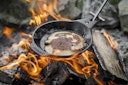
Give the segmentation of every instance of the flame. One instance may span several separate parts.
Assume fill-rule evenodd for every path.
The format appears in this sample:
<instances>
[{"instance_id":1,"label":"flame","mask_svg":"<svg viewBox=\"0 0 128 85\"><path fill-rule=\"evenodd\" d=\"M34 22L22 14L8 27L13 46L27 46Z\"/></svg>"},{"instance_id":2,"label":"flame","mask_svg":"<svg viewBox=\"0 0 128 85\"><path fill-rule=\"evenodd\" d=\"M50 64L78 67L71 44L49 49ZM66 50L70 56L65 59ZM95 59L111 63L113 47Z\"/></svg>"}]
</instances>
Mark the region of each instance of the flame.
<instances>
[{"instance_id":1,"label":"flame","mask_svg":"<svg viewBox=\"0 0 128 85\"><path fill-rule=\"evenodd\" d=\"M3 34L12 42L15 42L15 40L12 36L12 33L17 29L5 26L3 30ZM29 37L31 39L33 37L31 36L33 35L22 32L19 32L19 34L23 37L24 36L25 37Z\"/></svg>"},{"instance_id":2,"label":"flame","mask_svg":"<svg viewBox=\"0 0 128 85\"><path fill-rule=\"evenodd\" d=\"M13 67L18 65L22 62L27 58L25 55L26 54L21 54L18 58L18 59L9 64L2 67L0 69L11 69Z\"/></svg>"},{"instance_id":3,"label":"flame","mask_svg":"<svg viewBox=\"0 0 128 85\"><path fill-rule=\"evenodd\" d=\"M32 35L31 34L23 33L25 32L20 32L19 31L20 35L27 37L30 37L28 38L32 39Z\"/></svg>"},{"instance_id":4,"label":"flame","mask_svg":"<svg viewBox=\"0 0 128 85\"><path fill-rule=\"evenodd\" d=\"M103 85L103 84L97 77L99 74L98 70L98 66L94 60L94 58L92 57L96 56L92 53L94 52L86 51L80 55L76 54L67 58L58 57L54 56L47 56L39 55L37 56L30 48L30 40L28 39L22 38L18 45L16 45L20 48L21 47L29 52L25 53L27 54L24 53L20 54L17 59L7 65L0 68L1 69L10 69L15 66L19 66L24 70L30 75L30 77L34 79L40 75L41 70L45 68L50 62L51 61L62 61L68 64L78 73L84 75L88 76L86 77L93 76L96 81L97 81L99 85ZM29 34L28 36L30 36Z\"/></svg>"},{"instance_id":5,"label":"flame","mask_svg":"<svg viewBox=\"0 0 128 85\"><path fill-rule=\"evenodd\" d=\"M11 41L14 42L14 40L11 36L12 32L16 30L14 28L10 28L6 26L5 25L3 32L4 35L8 37L7 38Z\"/></svg>"},{"instance_id":6,"label":"flame","mask_svg":"<svg viewBox=\"0 0 128 85\"><path fill-rule=\"evenodd\" d=\"M18 46L12 46L11 49L14 48L18 48L16 47L21 48L25 49L23 50L28 50L28 53L25 54L25 53L20 54L17 58L17 59L12 61L12 62L7 65L1 67L0 69L7 70L5 69L10 69L16 66L19 66L24 70L31 76L38 76L39 75L41 70L42 70L42 66L43 68L48 65L47 62L49 61L44 61L47 59L42 58L38 60L37 57L30 49L31 36L28 34L28 35L25 33L20 33L24 36L28 36L29 38L30 39L21 38L21 39L17 45ZM40 68L39 64L40 62L41 66Z\"/></svg>"},{"instance_id":7,"label":"flame","mask_svg":"<svg viewBox=\"0 0 128 85\"><path fill-rule=\"evenodd\" d=\"M115 50L119 49L118 48L118 44L116 40L112 40L114 39L106 32L103 33L103 34L107 39L108 40L111 47Z\"/></svg>"},{"instance_id":8,"label":"flame","mask_svg":"<svg viewBox=\"0 0 128 85\"><path fill-rule=\"evenodd\" d=\"M98 85L104 85L104 83L100 81L97 77L99 74L98 70L98 66L94 60L94 56L96 56L92 53L94 52L86 51L80 55L76 54L67 58L63 58L54 56L48 56L38 55L33 52L30 48L30 45L32 37L30 34L25 34L27 33L20 32L21 35L29 37L29 39L22 38L18 44L17 46L18 48L22 48L28 51L26 52L28 53L23 53L19 55L17 55L17 59L7 65L1 67L0 69L10 69L14 67L15 66L19 66L29 74L31 78L35 79L37 76L37 79L40 75L40 73L46 66L50 65L49 64L52 60L57 61L62 61L68 64L78 73L87 76L85 77L93 76L93 78L97 81ZM30 9L31 13L32 11L32 16L33 16L31 20L30 21L30 25L35 24L35 25L39 25L45 21L46 21L48 16L50 15L51 16L57 20L68 20L70 19L62 18L57 9L57 0L25 0L28 2L32 5ZM10 36L14 29L11 29L7 27L5 27L3 32L9 39L13 41L13 38L11 37ZM55 54L59 52L60 51L56 50ZM34 85L33 83L32 85ZM37 83L36 85L38 85Z\"/></svg>"},{"instance_id":9,"label":"flame","mask_svg":"<svg viewBox=\"0 0 128 85\"><path fill-rule=\"evenodd\" d=\"M69 19L61 17L61 16L58 11L57 8L57 0L26 0L32 5L31 8L29 10L31 11L32 15L32 19L31 19L29 24L32 25L32 24L36 25L40 25L42 22L47 21L47 18L49 15L53 17L54 19L59 20L69 20Z\"/></svg>"},{"instance_id":10,"label":"flame","mask_svg":"<svg viewBox=\"0 0 128 85\"><path fill-rule=\"evenodd\" d=\"M31 78L36 80L40 75L40 73L42 70L43 69L47 66L48 66L50 62L54 60L55 61L62 61L70 65L74 70L75 71L80 74L85 75L85 77L93 76L93 77L97 83L99 85L104 85L104 83L96 77L99 75L98 68L98 66L94 60L95 54L93 52L89 51L88 50L79 55L77 54L74 55L67 58L64 58L56 56L49 56L37 55L30 49L30 45L32 37L30 34L26 34L26 33L21 32L19 33L23 36L26 36L30 38L28 39L22 38L18 44L17 47L22 48L26 50L27 50L27 51L26 55L25 53L20 54L17 59L7 65L1 67L0 69L10 69L14 67L15 66L19 66L29 74ZM117 42L112 40L112 39L109 34L108 35L105 31L104 34L104 35L108 40L110 44L113 48L113 49L117 49ZM110 84L114 82L109 82L108 81L109 85L112 85ZM10 34L12 32L11 30ZM8 29L7 27L6 29ZM57 52L59 52L58 50ZM6 34L6 31L5 32Z\"/></svg>"},{"instance_id":11,"label":"flame","mask_svg":"<svg viewBox=\"0 0 128 85\"><path fill-rule=\"evenodd\" d=\"M29 59L22 61L24 62L20 63L21 68L23 68L29 75L34 76L39 76L40 72L41 72L42 68L39 66L38 61L35 55L34 55L30 53L28 53L27 58Z\"/></svg>"}]
</instances>

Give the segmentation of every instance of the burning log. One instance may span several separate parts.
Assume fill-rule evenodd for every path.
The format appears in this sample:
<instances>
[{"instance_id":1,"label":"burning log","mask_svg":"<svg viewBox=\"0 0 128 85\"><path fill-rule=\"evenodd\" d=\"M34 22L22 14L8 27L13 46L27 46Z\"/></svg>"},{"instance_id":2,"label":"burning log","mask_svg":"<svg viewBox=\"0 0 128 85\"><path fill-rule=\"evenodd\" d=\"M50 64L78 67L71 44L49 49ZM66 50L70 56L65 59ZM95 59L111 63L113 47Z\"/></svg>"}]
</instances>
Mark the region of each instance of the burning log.
<instances>
[{"instance_id":1,"label":"burning log","mask_svg":"<svg viewBox=\"0 0 128 85\"><path fill-rule=\"evenodd\" d=\"M100 57L96 56L100 59L98 60L102 62L102 66L104 70L108 71L113 75L114 75L118 78L119 78L123 79L127 81L128 80L124 72L124 71L121 66L120 62L118 58L118 56L111 46L108 41L102 34L97 32L93 32L93 37L94 45L96 50L99 55L99 56Z\"/></svg>"},{"instance_id":2,"label":"burning log","mask_svg":"<svg viewBox=\"0 0 128 85\"><path fill-rule=\"evenodd\" d=\"M14 77L12 81L11 85L30 85L32 80L31 80L29 76L25 71L20 68L18 68L16 74L14 74Z\"/></svg>"},{"instance_id":3,"label":"burning log","mask_svg":"<svg viewBox=\"0 0 128 85\"><path fill-rule=\"evenodd\" d=\"M12 82L12 78L6 73L2 71L0 71L0 82L3 82L7 84L11 84Z\"/></svg>"},{"instance_id":4,"label":"burning log","mask_svg":"<svg viewBox=\"0 0 128 85\"><path fill-rule=\"evenodd\" d=\"M69 77L69 73L67 69L67 65L63 62L59 62L53 61L45 68L44 67L42 74L44 74L44 79L45 77L44 82L44 84L47 85L59 85L63 84L65 80Z\"/></svg>"}]
</instances>

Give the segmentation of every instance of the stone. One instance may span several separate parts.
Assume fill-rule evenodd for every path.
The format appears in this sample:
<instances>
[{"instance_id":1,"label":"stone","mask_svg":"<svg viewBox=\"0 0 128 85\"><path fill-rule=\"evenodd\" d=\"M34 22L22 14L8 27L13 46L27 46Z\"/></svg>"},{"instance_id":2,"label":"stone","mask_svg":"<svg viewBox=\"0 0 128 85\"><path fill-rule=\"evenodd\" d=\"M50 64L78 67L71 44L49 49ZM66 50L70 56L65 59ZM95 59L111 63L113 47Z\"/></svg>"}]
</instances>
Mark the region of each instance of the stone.
<instances>
[{"instance_id":1,"label":"stone","mask_svg":"<svg viewBox=\"0 0 128 85\"><path fill-rule=\"evenodd\" d=\"M119 22L118 13L117 9L111 4L108 2L107 3L104 7L99 15L101 17L105 19L105 21L98 23L97 26L107 28L111 28L109 29L114 28L118 26L119 26ZM83 3L83 5L82 18L86 18L90 13L90 11L94 13L96 13L99 7L100 7L104 0L84 0Z\"/></svg>"},{"instance_id":2,"label":"stone","mask_svg":"<svg viewBox=\"0 0 128 85\"><path fill-rule=\"evenodd\" d=\"M119 3L121 0L108 0L110 3L116 7L117 7Z\"/></svg>"},{"instance_id":3,"label":"stone","mask_svg":"<svg viewBox=\"0 0 128 85\"><path fill-rule=\"evenodd\" d=\"M127 24L128 20L128 0L123 0L119 3L118 7L119 11L119 16L121 25L121 29L125 32L128 32L128 22Z\"/></svg>"},{"instance_id":4,"label":"stone","mask_svg":"<svg viewBox=\"0 0 128 85\"><path fill-rule=\"evenodd\" d=\"M32 15L31 14L29 10L29 4L23 0L0 0L0 23L5 24L6 25L10 23L13 24L21 25L24 24L28 24L29 20L30 20Z\"/></svg>"},{"instance_id":5,"label":"stone","mask_svg":"<svg viewBox=\"0 0 128 85\"><path fill-rule=\"evenodd\" d=\"M59 0L60 3L63 3L61 5L58 5L58 9L60 13L62 15L62 17L69 18L69 19L74 19L77 18L80 15L82 10L80 9L81 7L80 7L80 3L82 3L82 2L80 2L80 0ZM77 3L78 1L79 3ZM77 4L76 3L77 3ZM78 7L77 7L78 6Z\"/></svg>"},{"instance_id":6,"label":"stone","mask_svg":"<svg viewBox=\"0 0 128 85\"><path fill-rule=\"evenodd\" d=\"M0 39L3 35L3 26L4 25L0 24Z\"/></svg>"}]
</instances>

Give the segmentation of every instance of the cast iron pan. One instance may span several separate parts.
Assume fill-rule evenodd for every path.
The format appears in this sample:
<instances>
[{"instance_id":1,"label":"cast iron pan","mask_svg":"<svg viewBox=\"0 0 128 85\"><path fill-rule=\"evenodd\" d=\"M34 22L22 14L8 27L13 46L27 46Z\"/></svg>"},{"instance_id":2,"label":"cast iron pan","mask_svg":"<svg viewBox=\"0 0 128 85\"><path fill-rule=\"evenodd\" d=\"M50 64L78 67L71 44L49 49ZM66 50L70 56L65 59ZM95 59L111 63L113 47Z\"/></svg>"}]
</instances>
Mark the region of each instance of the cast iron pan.
<instances>
[{"instance_id":1,"label":"cast iron pan","mask_svg":"<svg viewBox=\"0 0 128 85\"><path fill-rule=\"evenodd\" d=\"M55 32L67 31L73 33L80 35L82 38L83 36L83 40L84 38L86 42L83 44L85 44L83 48L81 48L83 49L79 51L73 54L73 55L75 54L79 54L85 51L91 46L92 42L92 29L96 23L100 21L101 19L102 21L102 18L98 16L105 4L106 4L107 0L105 0L99 9L96 14L93 14L93 12L91 16L91 14L85 19L76 20L70 21L50 21L43 24L36 28L33 33L32 38L32 42L30 46L32 50L34 50L37 54L42 55L49 55L61 57L67 57L72 55L57 55L51 54L45 51L44 46L45 48L45 41L49 36L51 34Z\"/></svg>"}]
</instances>

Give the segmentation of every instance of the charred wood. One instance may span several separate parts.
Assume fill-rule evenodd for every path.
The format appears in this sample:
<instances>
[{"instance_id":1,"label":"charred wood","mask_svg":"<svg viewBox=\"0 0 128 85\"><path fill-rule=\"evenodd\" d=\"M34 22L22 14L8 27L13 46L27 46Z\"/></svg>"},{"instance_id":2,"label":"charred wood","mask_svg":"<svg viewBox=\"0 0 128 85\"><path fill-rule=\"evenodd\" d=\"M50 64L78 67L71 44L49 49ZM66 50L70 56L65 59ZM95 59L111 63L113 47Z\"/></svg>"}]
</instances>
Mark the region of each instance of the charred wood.
<instances>
[{"instance_id":1,"label":"charred wood","mask_svg":"<svg viewBox=\"0 0 128 85\"><path fill-rule=\"evenodd\" d=\"M12 82L13 77L12 79L9 75L9 74L6 73L2 71L0 71L0 82L8 84L11 84Z\"/></svg>"},{"instance_id":2,"label":"charred wood","mask_svg":"<svg viewBox=\"0 0 128 85\"><path fill-rule=\"evenodd\" d=\"M4 25L0 24L0 39L2 37L3 33L2 34L3 30L3 26Z\"/></svg>"},{"instance_id":3,"label":"charred wood","mask_svg":"<svg viewBox=\"0 0 128 85\"><path fill-rule=\"evenodd\" d=\"M65 69L65 65L64 62L61 62L51 61L51 63L44 69L42 73L44 77L44 81L45 85L60 85L64 83L67 78L68 78L69 74L66 68Z\"/></svg>"},{"instance_id":4,"label":"charred wood","mask_svg":"<svg viewBox=\"0 0 128 85\"><path fill-rule=\"evenodd\" d=\"M16 74L18 76L20 77L18 77L14 76L13 80L12 85L27 85L31 84L31 80L33 79L30 79L29 75L23 70L20 68L18 68Z\"/></svg>"},{"instance_id":5,"label":"charred wood","mask_svg":"<svg viewBox=\"0 0 128 85\"><path fill-rule=\"evenodd\" d=\"M122 70L122 65L121 65L119 60L118 57L117 53L113 50L108 41L102 34L97 32L93 32L93 38L94 46L99 56L98 57L99 61L101 64L103 69L106 71L110 72L110 73L118 78L120 78L127 81L128 80L123 69Z\"/></svg>"}]
</instances>

